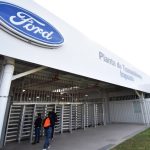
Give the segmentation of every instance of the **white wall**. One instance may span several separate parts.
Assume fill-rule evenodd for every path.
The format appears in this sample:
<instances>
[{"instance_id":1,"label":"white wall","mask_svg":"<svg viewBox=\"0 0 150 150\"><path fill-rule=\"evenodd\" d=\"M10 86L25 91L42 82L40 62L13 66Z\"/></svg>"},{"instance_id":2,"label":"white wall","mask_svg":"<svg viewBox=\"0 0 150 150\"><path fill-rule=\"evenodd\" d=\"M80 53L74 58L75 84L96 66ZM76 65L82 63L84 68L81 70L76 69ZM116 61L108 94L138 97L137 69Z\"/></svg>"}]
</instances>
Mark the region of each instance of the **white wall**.
<instances>
[{"instance_id":1,"label":"white wall","mask_svg":"<svg viewBox=\"0 0 150 150\"><path fill-rule=\"evenodd\" d=\"M111 101L109 102L110 116L110 122L115 123L143 123L142 111L141 106L141 102L138 100L124 100L122 101Z\"/></svg>"},{"instance_id":2,"label":"white wall","mask_svg":"<svg viewBox=\"0 0 150 150\"><path fill-rule=\"evenodd\" d=\"M145 113L144 111L145 115L146 122L149 126L150 124L150 98L146 99L145 98L143 105L144 103Z\"/></svg>"}]
</instances>

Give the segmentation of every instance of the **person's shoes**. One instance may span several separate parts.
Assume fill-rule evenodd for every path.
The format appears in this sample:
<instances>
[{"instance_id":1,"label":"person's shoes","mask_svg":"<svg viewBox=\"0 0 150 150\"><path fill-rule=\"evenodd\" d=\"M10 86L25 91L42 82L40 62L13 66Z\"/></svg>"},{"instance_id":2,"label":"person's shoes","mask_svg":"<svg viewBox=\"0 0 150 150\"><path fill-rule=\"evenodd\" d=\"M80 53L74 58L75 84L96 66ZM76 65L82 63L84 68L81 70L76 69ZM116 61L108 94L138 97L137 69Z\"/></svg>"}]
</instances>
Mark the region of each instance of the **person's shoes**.
<instances>
[{"instance_id":1,"label":"person's shoes","mask_svg":"<svg viewBox=\"0 0 150 150\"><path fill-rule=\"evenodd\" d=\"M49 145L48 148L49 150L51 147L51 145Z\"/></svg>"},{"instance_id":2,"label":"person's shoes","mask_svg":"<svg viewBox=\"0 0 150 150\"><path fill-rule=\"evenodd\" d=\"M36 142L39 143L39 141Z\"/></svg>"},{"instance_id":3,"label":"person's shoes","mask_svg":"<svg viewBox=\"0 0 150 150\"><path fill-rule=\"evenodd\" d=\"M31 143L34 144L36 144L36 142Z\"/></svg>"}]
</instances>

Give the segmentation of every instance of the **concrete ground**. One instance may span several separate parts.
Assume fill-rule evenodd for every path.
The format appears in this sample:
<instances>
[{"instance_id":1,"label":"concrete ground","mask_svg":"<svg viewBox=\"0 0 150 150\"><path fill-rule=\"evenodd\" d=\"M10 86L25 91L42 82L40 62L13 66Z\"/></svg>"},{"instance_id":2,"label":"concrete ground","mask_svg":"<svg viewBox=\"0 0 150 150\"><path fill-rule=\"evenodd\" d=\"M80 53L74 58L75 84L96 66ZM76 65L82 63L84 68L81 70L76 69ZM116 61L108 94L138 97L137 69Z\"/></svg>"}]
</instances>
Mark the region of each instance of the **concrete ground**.
<instances>
[{"instance_id":1,"label":"concrete ground","mask_svg":"<svg viewBox=\"0 0 150 150\"><path fill-rule=\"evenodd\" d=\"M124 124L110 124L110 125L95 127L97 128L86 128L86 130L81 130L73 131L73 133L66 133L59 135L55 135L55 138L53 142L52 141L52 146L50 150L109 150L114 146L143 130L146 128L146 127L142 125ZM43 145L44 141L42 139L39 144L33 145L26 141L21 142L20 144L16 143L7 144L4 150L42 150Z\"/></svg>"}]
</instances>

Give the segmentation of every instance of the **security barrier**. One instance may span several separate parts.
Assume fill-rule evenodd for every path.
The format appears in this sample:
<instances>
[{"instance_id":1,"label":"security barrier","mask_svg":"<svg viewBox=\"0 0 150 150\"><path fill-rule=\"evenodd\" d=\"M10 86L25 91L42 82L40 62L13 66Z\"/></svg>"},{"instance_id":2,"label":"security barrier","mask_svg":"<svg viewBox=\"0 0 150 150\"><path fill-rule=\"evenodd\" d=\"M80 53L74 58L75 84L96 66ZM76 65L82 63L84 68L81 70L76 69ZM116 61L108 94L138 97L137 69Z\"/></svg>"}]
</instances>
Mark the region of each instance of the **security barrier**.
<instances>
[{"instance_id":1,"label":"security barrier","mask_svg":"<svg viewBox=\"0 0 150 150\"><path fill-rule=\"evenodd\" d=\"M31 142L33 141L34 135L34 121L37 115L37 113L41 113L43 119L54 107L57 114L58 120L55 127L55 133L72 132L72 130L83 129L87 128L88 127L95 127L98 125L103 125L104 123L104 117L103 119L104 114L104 110L103 103L67 103L63 102L65 103L35 103L37 104L29 103L14 103L11 105L9 115L7 127L5 139L5 144L12 141L16 141L20 142L23 140L27 140ZM42 129L41 135L42 137L44 133Z\"/></svg>"}]
</instances>

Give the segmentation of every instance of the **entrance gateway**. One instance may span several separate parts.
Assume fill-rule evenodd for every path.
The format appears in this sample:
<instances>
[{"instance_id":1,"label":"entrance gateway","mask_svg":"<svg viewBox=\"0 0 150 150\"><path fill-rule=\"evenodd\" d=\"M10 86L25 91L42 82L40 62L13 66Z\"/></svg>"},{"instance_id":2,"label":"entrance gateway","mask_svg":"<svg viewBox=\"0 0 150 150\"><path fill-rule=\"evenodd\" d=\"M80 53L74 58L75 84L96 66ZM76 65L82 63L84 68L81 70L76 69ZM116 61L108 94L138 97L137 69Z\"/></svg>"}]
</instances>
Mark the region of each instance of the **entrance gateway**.
<instances>
[{"instance_id":1,"label":"entrance gateway","mask_svg":"<svg viewBox=\"0 0 150 150\"><path fill-rule=\"evenodd\" d=\"M148 124L150 123L149 115L150 111L149 107L150 105L149 97L150 89L149 85L150 81L150 77L141 72L100 46L90 41L80 33L61 20L42 8L33 1L7 0L0 1L0 62L1 66L0 83L0 111L1 115L0 122L0 148L10 142L20 142L24 140L32 141L34 134L33 124L36 114L40 112L43 117L54 108L58 115L58 121L55 129L55 133L72 132L72 130L83 129L114 122Z\"/></svg>"}]
</instances>

